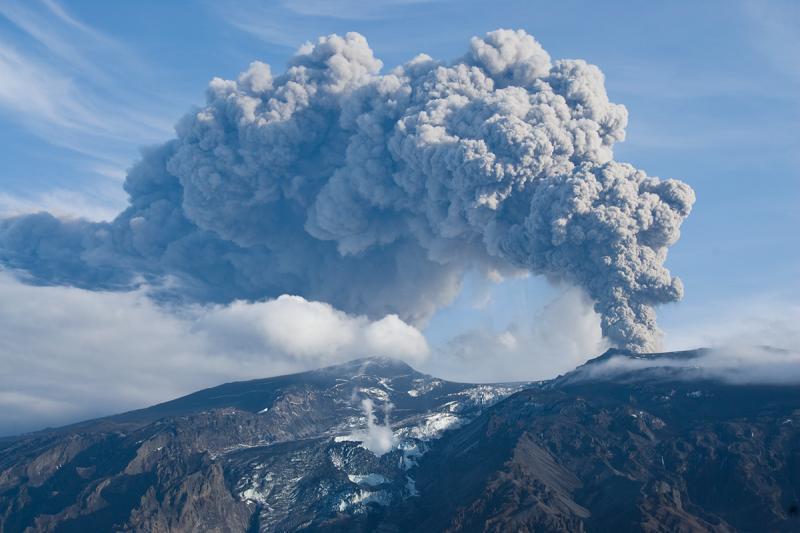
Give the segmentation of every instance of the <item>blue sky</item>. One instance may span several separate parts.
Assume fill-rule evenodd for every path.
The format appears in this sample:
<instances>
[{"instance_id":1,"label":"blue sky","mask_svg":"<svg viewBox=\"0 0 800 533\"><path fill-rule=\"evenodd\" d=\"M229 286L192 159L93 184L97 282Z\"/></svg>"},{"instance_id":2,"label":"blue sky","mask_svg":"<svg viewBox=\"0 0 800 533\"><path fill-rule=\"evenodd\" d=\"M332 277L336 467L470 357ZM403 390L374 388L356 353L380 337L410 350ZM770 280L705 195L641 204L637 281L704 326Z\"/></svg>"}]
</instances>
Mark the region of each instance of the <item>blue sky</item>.
<instances>
[{"instance_id":1,"label":"blue sky","mask_svg":"<svg viewBox=\"0 0 800 533\"><path fill-rule=\"evenodd\" d=\"M64 215L106 220L126 205L121 183L142 146L170 139L174 122L203 99L206 85L214 75L231 80L253 60L265 61L278 73L296 48L319 35L357 31L365 35L386 70L422 52L438 58L457 58L466 51L469 38L497 28L522 28L536 37L554 58L582 58L602 68L611 100L626 105L630 115L626 141L617 145L615 159L630 162L654 176L679 178L694 187L698 200L666 265L685 282L685 301L658 309L668 348L717 341L741 325L757 323L768 329L797 310L800 299L800 208L800 4L790 1L604 2L384 0L367 3L354 0L203 2L154 1L118 2L35 0L20 2L0 1L0 212L15 213L44 209ZM456 303L438 313L424 332L433 344L475 327L503 328L509 322L536 315L562 291L538 279L511 280L491 287L471 278Z\"/></svg>"}]
</instances>

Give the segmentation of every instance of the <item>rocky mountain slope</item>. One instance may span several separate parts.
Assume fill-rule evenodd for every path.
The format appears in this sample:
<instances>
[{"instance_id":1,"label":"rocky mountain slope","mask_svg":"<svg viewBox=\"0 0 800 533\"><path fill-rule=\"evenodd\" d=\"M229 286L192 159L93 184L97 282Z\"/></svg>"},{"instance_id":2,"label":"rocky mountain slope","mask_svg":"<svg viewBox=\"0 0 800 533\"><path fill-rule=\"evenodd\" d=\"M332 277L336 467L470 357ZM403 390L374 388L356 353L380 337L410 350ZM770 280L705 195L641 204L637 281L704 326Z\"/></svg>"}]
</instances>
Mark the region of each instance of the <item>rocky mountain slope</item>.
<instances>
[{"instance_id":1,"label":"rocky mountain slope","mask_svg":"<svg viewBox=\"0 0 800 533\"><path fill-rule=\"evenodd\" d=\"M395 505L417 494L411 474L418 459L444 431L466 424L491 404L523 387L519 385L476 385L447 382L419 373L402 363L382 358L371 358L301 374L222 385L146 409L7 440L0 451L0 531L215 531L288 530L317 525L339 516L368 515L372 507Z\"/></svg>"},{"instance_id":2,"label":"rocky mountain slope","mask_svg":"<svg viewBox=\"0 0 800 533\"><path fill-rule=\"evenodd\" d=\"M800 531L800 386L732 385L696 371L701 351L648 356L648 365L622 364L640 362L642 356L613 351L558 379L542 383L481 385L451 383L418 373L404 364L377 357L301 374L224 385L143 410L25 436L0 444L0 529L5 531L297 531Z\"/></svg>"}]
</instances>

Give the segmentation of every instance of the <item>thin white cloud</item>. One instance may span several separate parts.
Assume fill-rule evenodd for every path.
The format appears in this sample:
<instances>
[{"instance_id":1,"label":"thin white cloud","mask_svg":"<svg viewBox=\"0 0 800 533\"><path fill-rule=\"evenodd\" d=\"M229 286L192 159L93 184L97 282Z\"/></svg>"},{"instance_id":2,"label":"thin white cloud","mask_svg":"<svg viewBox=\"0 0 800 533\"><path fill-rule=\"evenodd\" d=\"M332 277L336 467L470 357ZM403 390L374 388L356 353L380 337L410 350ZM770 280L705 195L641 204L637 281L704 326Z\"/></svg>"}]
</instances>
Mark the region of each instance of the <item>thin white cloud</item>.
<instances>
[{"instance_id":1,"label":"thin white cloud","mask_svg":"<svg viewBox=\"0 0 800 533\"><path fill-rule=\"evenodd\" d=\"M59 59L58 67L81 73L94 81L109 85L116 85L113 75L124 74L142 74L141 70L147 68L127 46L105 34L85 24L68 13L65 8L54 0L43 0L31 2L22 2L10 0L0 3L0 15L8 20L22 33L39 45L38 52L46 52L41 55ZM109 61L97 61L100 57Z\"/></svg>"},{"instance_id":2,"label":"thin white cloud","mask_svg":"<svg viewBox=\"0 0 800 533\"><path fill-rule=\"evenodd\" d=\"M39 428L149 405L222 382L290 373L364 356L389 355L403 359L417 367L438 376L461 381L510 381L546 379L571 370L607 348L600 333L599 318L584 295L576 289L567 289L533 317L497 331L475 330L431 350L421 332L391 315L375 321L342 313L329 305L292 296L254 303L237 302L228 306L158 307L141 291L130 293L95 292L66 287L41 287L25 285L6 273L0 273L0 401L0 435ZM706 375L723 376L730 381L793 382L800 380L797 354L800 350L800 305L767 299L730 306L729 314L713 312L717 320L696 321L696 328L680 327L681 337L668 331L665 349L712 347L714 356L703 360ZM751 346L768 344L795 353L789 356Z\"/></svg>"},{"instance_id":3,"label":"thin white cloud","mask_svg":"<svg viewBox=\"0 0 800 533\"><path fill-rule=\"evenodd\" d=\"M118 44L107 36L78 20L68 13L60 3L55 0L41 0L45 7L55 16L68 25L100 41L102 41L113 46Z\"/></svg>"},{"instance_id":4,"label":"thin white cloud","mask_svg":"<svg viewBox=\"0 0 800 533\"><path fill-rule=\"evenodd\" d=\"M40 122L46 122L52 126L71 129L88 130L93 126L97 126L99 121L93 119L95 114L83 103L72 81L65 76L61 76L15 50L7 44L0 42L0 105L7 110L19 113Z\"/></svg>"},{"instance_id":5,"label":"thin white cloud","mask_svg":"<svg viewBox=\"0 0 800 533\"><path fill-rule=\"evenodd\" d=\"M63 73L29 55L24 54L7 43L0 41L0 107L16 115L17 121L40 136L59 145L68 145L75 142L75 134L83 135L86 139L109 138L125 143L155 141L169 134L170 129L160 120L145 116L135 117L136 111L127 110L120 102L106 100L98 97L89 87L80 87L75 77Z\"/></svg>"},{"instance_id":6,"label":"thin white cloud","mask_svg":"<svg viewBox=\"0 0 800 533\"><path fill-rule=\"evenodd\" d=\"M125 200L123 194L119 194L117 198L111 198L107 195L91 196L78 191L54 188L43 192L25 196L12 194L0 191L0 216L6 217L46 211L65 218L83 218L94 221L107 221L113 219L118 213Z\"/></svg>"},{"instance_id":7,"label":"thin white cloud","mask_svg":"<svg viewBox=\"0 0 800 533\"><path fill-rule=\"evenodd\" d=\"M399 7L433 3L442 0L375 0L367 3L361 0L280 0L280 4L292 12L303 15L350 20L363 20L385 18L396 12Z\"/></svg>"},{"instance_id":8,"label":"thin white cloud","mask_svg":"<svg viewBox=\"0 0 800 533\"><path fill-rule=\"evenodd\" d=\"M800 84L800 4L793 0L784 0L760 1L750 0L743 3L743 18L751 26L751 38L754 47L775 71L784 75L795 85Z\"/></svg>"},{"instance_id":9,"label":"thin white cloud","mask_svg":"<svg viewBox=\"0 0 800 533\"><path fill-rule=\"evenodd\" d=\"M298 36L304 33L294 31L287 28L287 25L280 21L270 20L269 14L263 14L259 13L259 16L253 17L242 11L236 11L224 14L228 23L239 30L252 35L266 42L293 49L298 47L304 43L306 39Z\"/></svg>"},{"instance_id":10,"label":"thin white cloud","mask_svg":"<svg viewBox=\"0 0 800 533\"><path fill-rule=\"evenodd\" d=\"M661 111L652 117L639 111L629 127L622 149L643 148L680 149L686 151L703 151L713 148L738 148L742 146L772 148L783 145L789 147L797 145L793 134L800 109L797 89L790 84L765 83L763 79L731 71L723 65L706 65L706 70L691 69L685 61L676 64L665 61L657 64L627 61L622 65L614 65L607 78L609 94L622 96L628 103L632 97L656 106ZM717 109L723 103L738 109L737 113L721 115ZM770 103L760 113L754 114L748 109L755 102ZM692 113L670 113L665 121L664 110L685 110L688 105L697 110Z\"/></svg>"},{"instance_id":11,"label":"thin white cloud","mask_svg":"<svg viewBox=\"0 0 800 533\"><path fill-rule=\"evenodd\" d=\"M62 39L60 34L57 30L57 26L48 28L34 10L28 8L34 3L20 4L13 2L5 2L0 5L0 14L26 34L43 46L51 53L71 65L87 70L97 72L96 67L90 64L69 40Z\"/></svg>"},{"instance_id":12,"label":"thin white cloud","mask_svg":"<svg viewBox=\"0 0 800 533\"><path fill-rule=\"evenodd\" d=\"M307 40L307 36L330 33L330 21L354 21L377 20L390 18L396 19L402 15L405 8L423 4L433 4L444 0L378 0L370 2L355 0L283 0L272 2L263 2L251 0L232 4L220 4L215 7L224 20L236 28L269 43L290 48L297 48Z\"/></svg>"}]
</instances>

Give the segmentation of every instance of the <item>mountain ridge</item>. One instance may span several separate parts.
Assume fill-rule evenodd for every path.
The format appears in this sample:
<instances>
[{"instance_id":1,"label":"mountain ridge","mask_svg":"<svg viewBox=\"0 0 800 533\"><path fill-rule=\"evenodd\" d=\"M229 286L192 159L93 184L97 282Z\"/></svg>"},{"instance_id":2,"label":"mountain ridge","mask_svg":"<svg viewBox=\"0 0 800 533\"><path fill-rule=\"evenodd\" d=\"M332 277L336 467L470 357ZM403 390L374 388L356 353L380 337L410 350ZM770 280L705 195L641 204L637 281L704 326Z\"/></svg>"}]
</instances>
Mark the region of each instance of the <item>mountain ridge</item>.
<instances>
[{"instance_id":1,"label":"mountain ridge","mask_svg":"<svg viewBox=\"0 0 800 533\"><path fill-rule=\"evenodd\" d=\"M113 529L136 531L280 531L299 530L348 531L468 531L477 530L608 531L749 531L761 525L772 531L793 531L800 523L792 511L800 498L800 387L738 384L699 378L692 370L708 351L695 350L646 356L611 350L554 380L511 384L466 384L437 379L389 358L364 358L303 373L220 385L142 410L79 425L20 437L4 447L0 463L0 531ZM616 358L655 365L631 367L621 374L582 375L589 369L601 368ZM650 371L660 364L668 365L669 374Z\"/></svg>"},{"instance_id":2,"label":"mountain ridge","mask_svg":"<svg viewBox=\"0 0 800 533\"><path fill-rule=\"evenodd\" d=\"M315 369L267 377L227 382L190 393L174 399L120 413L101 416L60 426L49 427L16 435L0 436L0 442L51 432L68 431L81 428L86 425L106 421L116 421L128 418L134 419L139 415L147 414L174 406L182 406L188 409L166 414L187 414L192 410L184 404L194 398L207 398L208 394L215 391L222 392L232 388L248 387L258 385L264 385L290 378L299 379L306 376L331 373L345 375L348 369L359 368L369 364L382 370L395 369L421 376L434 377L418 371L401 359L378 355L357 358L325 366ZM710 350L703 348L648 354L643 354L620 348L610 348L601 354L588 360L574 369L553 378L533 381L528 380L497 382L504 384L520 384L553 382L573 375L580 370L609 360L616 357L622 357L643 360L656 360L660 358L675 357L693 359ZM451 381L451 383L461 383L468 384L468 382ZM231 407L231 405L224 403L223 407ZM146 421L152 417L143 417Z\"/></svg>"},{"instance_id":3,"label":"mountain ridge","mask_svg":"<svg viewBox=\"0 0 800 533\"><path fill-rule=\"evenodd\" d=\"M232 389L248 388L254 386L267 385L287 379L301 379L306 376L331 373L344 374L347 369L354 368L368 364L384 369L394 368L423 376L405 362L385 356L373 356L354 359L316 369L287 374L254 379L228 382L206 388L169 400L149 406L120 413L102 416L72 423L63 426L49 427L16 435L0 437L0 444L5 440L14 440L25 437L46 433L78 430L91 424L106 422L118 423L128 420L134 423L148 421L154 421L159 416L152 414L157 412L161 415L168 416L175 416L195 412L190 404L193 399L208 399L210 394L217 392L228 392ZM218 407L234 407L229 402L221 402ZM250 390L254 395L258 390Z\"/></svg>"}]
</instances>

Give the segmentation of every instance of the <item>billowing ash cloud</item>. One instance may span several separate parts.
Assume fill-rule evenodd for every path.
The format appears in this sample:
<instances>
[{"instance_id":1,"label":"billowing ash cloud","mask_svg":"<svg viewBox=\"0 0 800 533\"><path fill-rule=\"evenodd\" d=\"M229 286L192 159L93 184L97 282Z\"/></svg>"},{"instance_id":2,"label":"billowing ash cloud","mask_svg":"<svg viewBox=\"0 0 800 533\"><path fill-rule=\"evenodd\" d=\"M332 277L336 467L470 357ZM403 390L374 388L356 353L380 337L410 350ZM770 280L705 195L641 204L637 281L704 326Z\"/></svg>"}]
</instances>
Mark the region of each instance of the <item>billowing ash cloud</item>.
<instances>
[{"instance_id":1,"label":"billowing ash cloud","mask_svg":"<svg viewBox=\"0 0 800 533\"><path fill-rule=\"evenodd\" d=\"M343 310L378 317L392 312L419 324L454 297L467 269L505 274L522 269L583 287L595 303L604 334L616 345L639 350L655 349L658 334L653 306L681 298L682 286L662 265L695 198L692 189L680 181L655 179L630 165L613 161L613 144L623 139L628 114L623 106L609 102L600 69L581 60L553 60L537 41L522 31L499 30L471 40L468 54L448 65L422 55L382 76L380 64L360 34L324 37L299 49L284 73L274 77L267 65L255 61L236 81L215 79L210 84L206 106L185 116L176 127L177 138L146 151L125 182L131 205L111 223L59 220L45 213L8 219L0 224L0 256L6 265L27 271L34 281L97 288L128 288L144 280L161 280L165 292L200 301L226 302L235 299L256 299L290 293L328 302Z\"/></svg>"}]
</instances>

